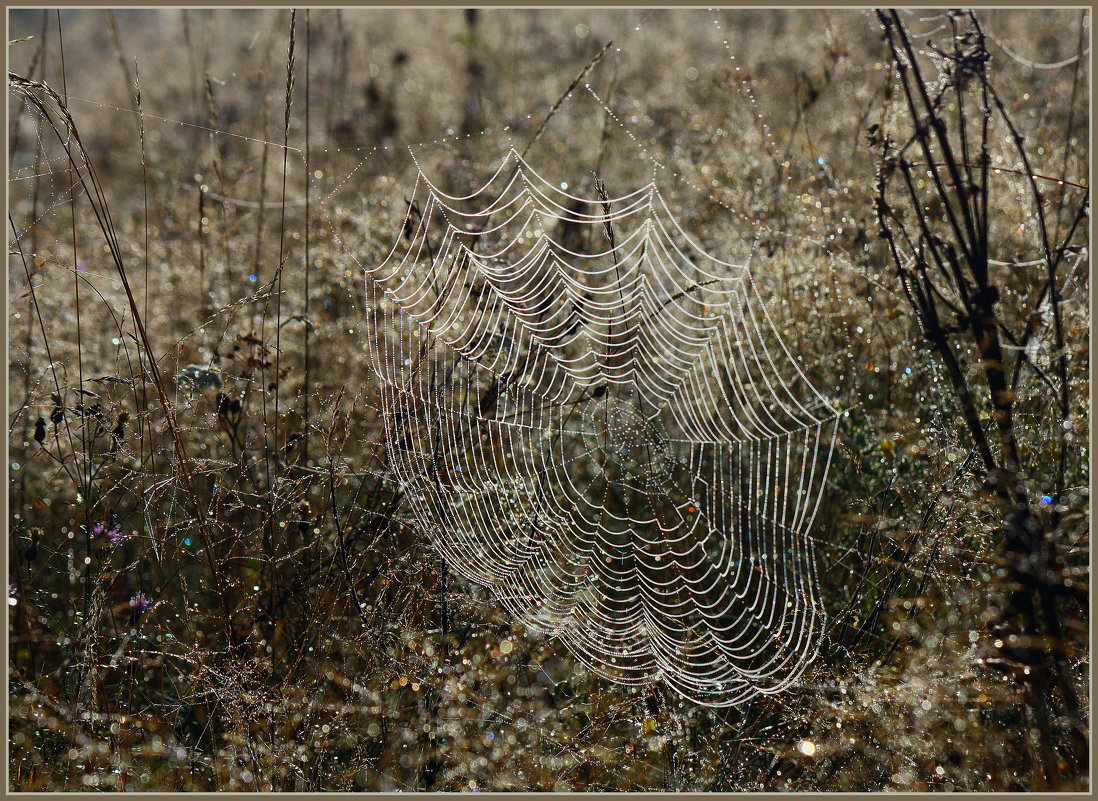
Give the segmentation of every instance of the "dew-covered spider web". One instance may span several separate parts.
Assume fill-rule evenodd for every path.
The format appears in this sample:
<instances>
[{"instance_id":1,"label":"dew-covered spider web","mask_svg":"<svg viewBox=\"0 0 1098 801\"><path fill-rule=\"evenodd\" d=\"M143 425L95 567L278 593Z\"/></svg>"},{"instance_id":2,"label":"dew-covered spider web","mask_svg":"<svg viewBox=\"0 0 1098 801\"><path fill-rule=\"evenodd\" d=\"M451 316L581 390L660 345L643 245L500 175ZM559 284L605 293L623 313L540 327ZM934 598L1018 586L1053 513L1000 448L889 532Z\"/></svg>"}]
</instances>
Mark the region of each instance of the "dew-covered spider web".
<instances>
[{"instance_id":1,"label":"dew-covered spider web","mask_svg":"<svg viewBox=\"0 0 1098 801\"><path fill-rule=\"evenodd\" d=\"M369 353L380 381L390 468L418 522L454 571L489 588L508 612L534 630L556 637L595 673L628 686L661 681L699 705L726 706L789 687L813 658L822 619L810 530L831 460L837 411L805 378L766 312L747 267L706 254L675 218L654 182L611 198L598 180L594 197L579 197L537 173L513 147L480 189L462 197L446 193L420 169L407 198L407 216L389 255L378 264L365 264Z\"/></svg>"}]
</instances>

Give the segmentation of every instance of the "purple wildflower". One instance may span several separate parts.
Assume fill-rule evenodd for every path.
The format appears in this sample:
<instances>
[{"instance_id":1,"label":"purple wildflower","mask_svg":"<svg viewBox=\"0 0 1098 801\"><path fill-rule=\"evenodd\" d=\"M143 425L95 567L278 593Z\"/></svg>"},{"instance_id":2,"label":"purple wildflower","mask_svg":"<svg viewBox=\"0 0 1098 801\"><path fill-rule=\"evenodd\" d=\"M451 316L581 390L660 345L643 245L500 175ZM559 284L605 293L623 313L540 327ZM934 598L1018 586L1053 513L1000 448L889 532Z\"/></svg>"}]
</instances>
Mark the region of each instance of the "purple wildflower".
<instances>
[{"instance_id":1,"label":"purple wildflower","mask_svg":"<svg viewBox=\"0 0 1098 801\"><path fill-rule=\"evenodd\" d=\"M92 527L91 536L92 541L105 541L110 545L115 545L126 539L126 538L119 526L114 526L108 530L104 523L99 523Z\"/></svg>"},{"instance_id":2,"label":"purple wildflower","mask_svg":"<svg viewBox=\"0 0 1098 801\"><path fill-rule=\"evenodd\" d=\"M152 603L143 592L140 592L130 598L129 603L130 607L134 609L139 614L147 610Z\"/></svg>"}]
</instances>

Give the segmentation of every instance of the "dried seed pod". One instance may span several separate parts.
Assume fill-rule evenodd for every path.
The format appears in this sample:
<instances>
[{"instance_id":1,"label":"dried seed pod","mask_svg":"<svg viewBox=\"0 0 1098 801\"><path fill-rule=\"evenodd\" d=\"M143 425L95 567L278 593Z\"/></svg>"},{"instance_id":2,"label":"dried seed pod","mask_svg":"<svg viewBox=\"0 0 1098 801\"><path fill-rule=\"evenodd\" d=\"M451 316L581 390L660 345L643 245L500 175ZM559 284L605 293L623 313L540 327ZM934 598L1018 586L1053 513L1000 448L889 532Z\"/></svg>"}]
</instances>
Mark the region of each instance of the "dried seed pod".
<instances>
[{"instance_id":1,"label":"dried seed pod","mask_svg":"<svg viewBox=\"0 0 1098 801\"><path fill-rule=\"evenodd\" d=\"M122 446L125 436L125 424L128 420L129 415L127 411L123 410L117 414L115 426L112 432L112 441L110 453L114 453Z\"/></svg>"},{"instance_id":2,"label":"dried seed pod","mask_svg":"<svg viewBox=\"0 0 1098 801\"><path fill-rule=\"evenodd\" d=\"M37 558L39 545L43 530L39 527L33 527L30 531L30 543L24 552L24 557L28 562L32 562Z\"/></svg>"},{"instance_id":3,"label":"dried seed pod","mask_svg":"<svg viewBox=\"0 0 1098 801\"><path fill-rule=\"evenodd\" d=\"M242 406L240 400L236 398L231 398L227 395L223 393L218 393L215 400L215 406L218 417L229 427L235 429L240 423Z\"/></svg>"}]
</instances>

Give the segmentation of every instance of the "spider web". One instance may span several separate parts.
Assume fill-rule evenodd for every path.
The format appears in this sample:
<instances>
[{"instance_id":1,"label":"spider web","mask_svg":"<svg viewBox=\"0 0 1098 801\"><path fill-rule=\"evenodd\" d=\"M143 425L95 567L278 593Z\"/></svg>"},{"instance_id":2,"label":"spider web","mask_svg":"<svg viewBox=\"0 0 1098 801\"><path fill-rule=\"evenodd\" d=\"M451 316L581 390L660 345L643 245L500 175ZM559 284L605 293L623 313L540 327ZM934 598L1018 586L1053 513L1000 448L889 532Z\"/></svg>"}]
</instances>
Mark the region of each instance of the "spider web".
<instances>
[{"instance_id":1,"label":"spider web","mask_svg":"<svg viewBox=\"0 0 1098 801\"><path fill-rule=\"evenodd\" d=\"M419 169L400 236L382 263L366 266L370 356L380 381L390 465L416 518L453 570L490 589L507 611L532 629L556 637L595 673L618 683L638 685L660 680L699 705L728 706L787 688L813 659L822 618L810 536L834 445L836 410L806 381L766 313L747 267L708 256L681 227L654 182L618 197L573 195L540 175L512 148L482 188L462 197L444 192Z\"/></svg>"}]
</instances>

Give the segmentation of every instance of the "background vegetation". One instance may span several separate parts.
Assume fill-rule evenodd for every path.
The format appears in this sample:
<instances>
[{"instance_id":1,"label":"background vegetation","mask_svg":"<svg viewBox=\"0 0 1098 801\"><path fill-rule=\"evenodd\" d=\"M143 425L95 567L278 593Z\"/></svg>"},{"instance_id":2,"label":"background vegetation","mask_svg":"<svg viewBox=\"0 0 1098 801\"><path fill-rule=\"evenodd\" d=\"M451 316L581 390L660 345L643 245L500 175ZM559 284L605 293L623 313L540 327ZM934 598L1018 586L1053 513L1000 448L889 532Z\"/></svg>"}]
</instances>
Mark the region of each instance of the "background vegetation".
<instances>
[{"instance_id":1,"label":"background vegetation","mask_svg":"<svg viewBox=\"0 0 1098 801\"><path fill-rule=\"evenodd\" d=\"M1079 790L1087 788L1089 477L1088 15L1080 9L883 15L851 11L361 11L12 11L9 21L9 500L10 783L14 790L570 790ZM363 357L362 263L382 258L400 229L416 159L458 189L479 186L511 141L524 148L549 116L528 157L541 171L591 195L594 171L618 194L649 179L652 155L667 202L711 253L751 261L776 322L813 381L848 412L815 537L829 623L820 658L791 692L722 711L690 706L658 687L627 691L583 671L559 645L504 618L484 590L449 576L387 483L374 380ZM554 103L609 40L608 52L562 103Z\"/></svg>"}]
</instances>

